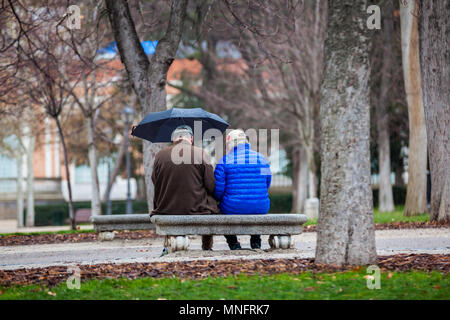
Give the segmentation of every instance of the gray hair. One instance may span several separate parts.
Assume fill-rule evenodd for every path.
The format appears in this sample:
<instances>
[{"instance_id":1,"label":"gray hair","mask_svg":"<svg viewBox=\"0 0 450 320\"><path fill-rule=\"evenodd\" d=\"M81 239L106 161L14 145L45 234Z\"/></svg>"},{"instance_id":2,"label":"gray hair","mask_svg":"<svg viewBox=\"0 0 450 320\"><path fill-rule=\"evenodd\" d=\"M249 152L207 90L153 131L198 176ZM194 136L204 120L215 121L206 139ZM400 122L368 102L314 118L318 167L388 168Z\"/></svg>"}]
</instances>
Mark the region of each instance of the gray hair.
<instances>
[{"instance_id":1,"label":"gray hair","mask_svg":"<svg viewBox=\"0 0 450 320\"><path fill-rule=\"evenodd\" d=\"M183 126L178 126L173 132L171 136L171 140L174 141L175 141L181 138L189 138L193 137L193 133L192 129L189 126L185 125L181 125Z\"/></svg>"}]
</instances>

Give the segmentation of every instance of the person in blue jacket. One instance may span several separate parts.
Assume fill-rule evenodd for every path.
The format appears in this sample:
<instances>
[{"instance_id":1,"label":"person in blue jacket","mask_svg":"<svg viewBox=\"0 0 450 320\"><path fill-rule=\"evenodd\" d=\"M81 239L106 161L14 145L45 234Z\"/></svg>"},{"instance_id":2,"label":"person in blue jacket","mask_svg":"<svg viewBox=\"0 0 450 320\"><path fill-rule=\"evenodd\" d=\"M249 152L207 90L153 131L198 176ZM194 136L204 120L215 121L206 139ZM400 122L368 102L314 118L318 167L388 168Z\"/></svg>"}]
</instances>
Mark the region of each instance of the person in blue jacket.
<instances>
[{"instance_id":1,"label":"person in blue jacket","mask_svg":"<svg viewBox=\"0 0 450 320\"><path fill-rule=\"evenodd\" d=\"M271 176L270 167L265 157L261 154L251 149L246 136L243 130L238 129L230 132L226 138L226 145L227 153L217 164L215 170L215 186L214 197L220 202L219 205L222 214L267 214L270 207L270 200L268 195L268 191L271 181ZM225 236L230 249L233 250L242 249L235 234ZM250 244L252 249L261 249L261 239L260 235L251 235Z\"/></svg>"}]
</instances>

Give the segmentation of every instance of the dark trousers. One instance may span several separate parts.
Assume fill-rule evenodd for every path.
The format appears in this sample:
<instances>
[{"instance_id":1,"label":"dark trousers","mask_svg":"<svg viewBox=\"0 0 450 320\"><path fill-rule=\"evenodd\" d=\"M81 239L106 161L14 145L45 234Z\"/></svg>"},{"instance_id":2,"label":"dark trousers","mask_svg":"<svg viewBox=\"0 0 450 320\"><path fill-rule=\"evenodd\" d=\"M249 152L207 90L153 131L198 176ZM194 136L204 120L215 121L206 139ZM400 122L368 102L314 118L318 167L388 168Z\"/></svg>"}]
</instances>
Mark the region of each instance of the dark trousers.
<instances>
[{"instance_id":1,"label":"dark trousers","mask_svg":"<svg viewBox=\"0 0 450 320\"><path fill-rule=\"evenodd\" d=\"M213 236L211 235L203 235L202 238L202 249L205 250L211 250L213 246Z\"/></svg>"},{"instance_id":2,"label":"dark trousers","mask_svg":"<svg viewBox=\"0 0 450 320\"><path fill-rule=\"evenodd\" d=\"M236 235L225 235L226 241L230 248L234 245L238 243L238 240ZM261 246L261 236L259 235L251 235L250 238L250 243L253 248L253 244L259 244L257 245Z\"/></svg>"}]
</instances>

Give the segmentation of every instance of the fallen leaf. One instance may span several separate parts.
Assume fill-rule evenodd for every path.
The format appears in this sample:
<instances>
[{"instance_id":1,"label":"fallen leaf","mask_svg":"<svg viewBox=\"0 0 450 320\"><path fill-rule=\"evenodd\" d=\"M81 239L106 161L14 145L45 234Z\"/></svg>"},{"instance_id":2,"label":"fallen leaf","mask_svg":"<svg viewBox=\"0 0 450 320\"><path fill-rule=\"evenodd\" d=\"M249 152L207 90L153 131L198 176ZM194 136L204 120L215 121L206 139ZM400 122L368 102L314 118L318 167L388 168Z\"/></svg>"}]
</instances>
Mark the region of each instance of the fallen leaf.
<instances>
[{"instance_id":1,"label":"fallen leaf","mask_svg":"<svg viewBox=\"0 0 450 320\"><path fill-rule=\"evenodd\" d=\"M54 293L50 291L48 291L48 295L55 296L56 296L56 293Z\"/></svg>"},{"instance_id":2,"label":"fallen leaf","mask_svg":"<svg viewBox=\"0 0 450 320\"><path fill-rule=\"evenodd\" d=\"M314 291L315 289L315 287L307 287L303 289L306 291Z\"/></svg>"},{"instance_id":3,"label":"fallen leaf","mask_svg":"<svg viewBox=\"0 0 450 320\"><path fill-rule=\"evenodd\" d=\"M393 273L391 272L389 272L387 276L388 279L391 279L393 277Z\"/></svg>"}]
</instances>

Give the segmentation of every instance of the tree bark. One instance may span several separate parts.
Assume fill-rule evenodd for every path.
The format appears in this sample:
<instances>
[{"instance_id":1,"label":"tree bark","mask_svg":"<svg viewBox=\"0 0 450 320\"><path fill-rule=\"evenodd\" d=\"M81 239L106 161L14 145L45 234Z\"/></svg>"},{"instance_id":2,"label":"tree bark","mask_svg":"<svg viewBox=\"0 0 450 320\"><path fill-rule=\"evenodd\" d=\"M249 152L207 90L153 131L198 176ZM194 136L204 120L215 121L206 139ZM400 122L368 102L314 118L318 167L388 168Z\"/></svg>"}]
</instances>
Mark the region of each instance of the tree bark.
<instances>
[{"instance_id":1,"label":"tree bark","mask_svg":"<svg viewBox=\"0 0 450 320\"><path fill-rule=\"evenodd\" d=\"M389 95L389 90L391 86L392 62L392 44L393 22L394 7L392 1L387 1L383 9L384 16L383 33L383 59L381 73L381 83L379 103L376 112L377 136L379 163L379 210L382 212L394 212L393 194L391 180L391 167L389 123L389 107L390 102Z\"/></svg>"},{"instance_id":2,"label":"tree bark","mask_svg":"<svg viewBox=\"0 0 450 320\"><path fill-rule=\"evenodd\" d=\"M98 174L97 168L98 166L97 151L95 143L95 126L93 117L92 112L86 119L88 150L89 162L91 174L91 215L95 216L97 215L101 215L101 205Z\"/></svg>"},{"instance_id":3,"label":"tree bark","mask_svg":"<svg viewBox=\"0 0 450 320\"><path fill-rule=\"evenodd\" d=\"M69 166L67 150L63 131L58 117L57 115L54 119L56 123L58 130L59 135L63 150L64 162L66 174L67 184L68 188L69 204L69 217L71 225L72 230L76 230L76 224L74 211L73 204L72 191Z\"/></svg>"},{"instance_id":4,"label":"tree bark","mask_svg":"<svg viewBox=\"0 0 450 320\"><path fill-rule=\"evenodd\" d=\"M26 195L27 193L26 220L26 226L31 227L35 225L34 194L34 182L33 157L35 146L35 137L31 135L28 138L28 144L26 152L27 170L27 188Z\"/></svg>"},{"instance_id":5,"label":"tree bark","mask_svg":"<svg viewBox=\"0 0 450 320\"><path fill-rule=\"evenodd\" d=\"M23 157L21 153L19 153L16 158L17 168L17 177L16 181L17 185L17 203L16 201L17 209L17 227L23 227L24 225L24 197L22 184L23 180L23 167L22 169L23 163Z\"/></svg>"},{"instance_id":6,"label":"tree bark","mask_svg":"<svg viewBox=\"0 0 450 320\"><path fill-rule=\"evenodd\" d=\"M308 186L309 192L309 198L317 198L317 178L316 173L310 170L309 171L309 188Z\"/></svg>"},{"instance_id":7,"label":"tree bark","mask_svg":"<svg viewBox=\"0 0 450 320\"><path fill-rule=\"evenodd\" d=\"M359 265L375 263L376 259L371 182L370 177L370 152L369 147L370 133L369 80L370 68L368 57L370 43L366 23L367 0L346 0L338 1L328 0L329 13L325 46L325 71L321 89L320 125L321 133L321 192L316 255L315 262L340 265L346 264Z\"/></svg>"},{"instance_id":8,"label":"tree bark","mask_svg":"<svg viewBox=\"0 0 450 320\"><path fill-rule=\"evenodd\" d=\"M450 49L449 45L450 33L450 2L437 0L419 1L420 17L420 61L423 80L422 84L424 109L427 133L431 179L431 198L430 221L450 222L450 103Z\"/></svg>"},{"instance_id":9,"label":"tree bark","mask_svg":"<svg viewBox=\"0 0 450 320\"><path fill-rule=\"evenodd\" d=\"M126 0L105 0L114 36L117 42L120 55L140 103L146 113L164 110L166 109L166 83L168 70L174 59L181 38L182 30L186 14L186 9L188 0L172 0L168 27L164 36L158 43L150 63L140 43L133 20ZM145 140L143 146L146 189L148 207L149 211L153 210L153 204L154 188L151 178L153 167L154 158L164 145L162 144L153 144Z\"/></svg>"},{"instance_id":10,"label":"tree bark","mask_svg":"<svg viewBox=\"0 0 450 320\"><path fill-rule=\"evenodd\" d=\"M308 164L306 154L304 150L301 147L293 151L293 196L292 213L303 213L305 208L305 203L307 196L307 188L308 168Z\"/></svg>"},{"instance_id":11,"label":"tree bark","mask_svg":"<svg viewBox=\"0 0 450 320\"><path fill-rule=\"evenodd\" d=\"M406 216L412 216L427 212L427 202L426 198L427 188L427 180L426 176L427 166L427 137L421 83L421 76L419 58L419 42L417 10L418 8L417 0L411 0L405 1L401 0L400 5L401 37L403 74L405 85L405 91L408 105L409 125L408 179L407 192L404 214Z\"/></svg>"},{"instance_id":12,"label":"tree bark","mask_svg":"<svg viewBox=\"0 0 450 320\"><path fill-rule=\"evenodd\" d=\"M115 182L116 178L119 173L123 158L125 154L126 146L126 140L124 136L120 145L116 159L113 170L110 175L109 184L108 184L104 194L103 199L106 202L109 197L113 186Z\"/></svg>"}]
</instances>

